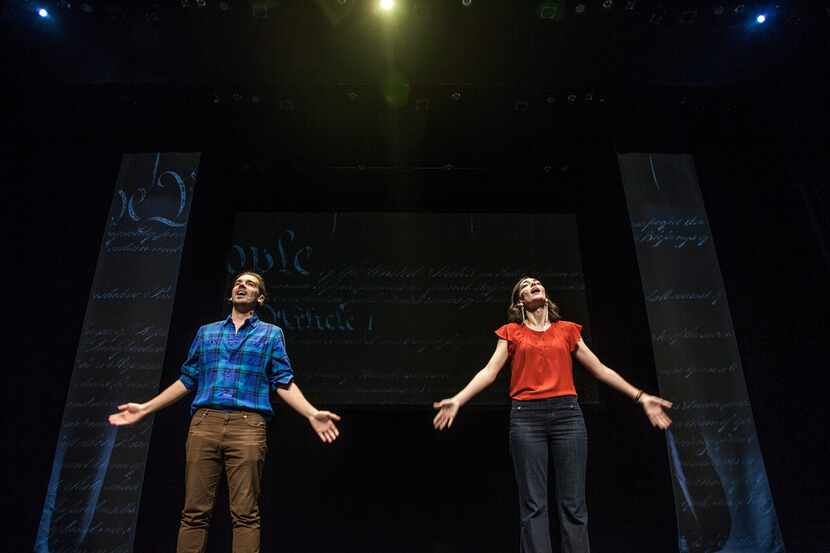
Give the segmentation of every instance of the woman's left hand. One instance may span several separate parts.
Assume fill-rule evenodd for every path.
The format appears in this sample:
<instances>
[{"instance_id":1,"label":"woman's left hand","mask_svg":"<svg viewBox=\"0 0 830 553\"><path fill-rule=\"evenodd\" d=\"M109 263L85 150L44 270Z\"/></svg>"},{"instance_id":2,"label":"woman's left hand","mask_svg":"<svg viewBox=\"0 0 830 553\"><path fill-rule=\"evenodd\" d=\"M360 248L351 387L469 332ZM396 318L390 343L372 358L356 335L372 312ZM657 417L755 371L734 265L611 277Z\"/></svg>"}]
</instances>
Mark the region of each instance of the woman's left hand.
<instances>
[{"instance_id":1,"label":"woman's left hand","mask_svg":"<svg viewBox=\"0 0 830 553\"><path fill-rule=\"evenodd\" d=\"M672 407L672 403L659 397L647 394L643 394L639 401L641 404L652 425L663 430L667 429L672 423L671 419L667 416L664 410Z\"/></svg>"}]
</instances>

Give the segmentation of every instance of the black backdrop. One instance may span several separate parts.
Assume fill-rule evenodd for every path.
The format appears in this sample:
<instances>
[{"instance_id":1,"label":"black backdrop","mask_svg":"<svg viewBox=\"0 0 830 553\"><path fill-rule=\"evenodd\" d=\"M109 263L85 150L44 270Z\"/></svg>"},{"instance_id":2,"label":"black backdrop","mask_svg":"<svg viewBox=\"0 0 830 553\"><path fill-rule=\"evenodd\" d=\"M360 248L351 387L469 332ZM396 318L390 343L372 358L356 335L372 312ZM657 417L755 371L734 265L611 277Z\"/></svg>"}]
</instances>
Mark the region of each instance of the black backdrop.
<instances>
[{"instance_id":1,"label":"black backdrop","mask_svg":"<svg viewBox=\"0 0 830 553\"><path fill-rule=\"evenodd\" d=\"M418 172L317 168L307 160L278 155L265 164L257 142L231 148L226 126L202 138L164 134L150 122L135 133L120 131L113 123L99 122L90 130L50 121L29 104L34 121L4 144L6 212L13 333L6 399L11 421L4 427L9 450L6 488L20 518L7 539L7 550L30 550L42 503L84 309L121 152L157 149L205 151L170 334L163 384L171 382L197 325L214 318L226 284L219 272L231 242L233 212L255 209L361 210L572 212L577 214L595 351L610 365L649 389L655 384L640 284L613 150L692 151L696 160L744 364L756 368L746 375L772 491L790 551L818 551L827 544L828 482L823 470L828 461L823 344L827 271L800 192L800 183L820 178L821 137L802 144L778 139L778 131L797 132L787 121L752 120L757 111L691 127L685 119L652 125L650 140L606 132L545 141L545 148L556 152L556 163L546 171L549 156L529 155L521 142L492 158L464 155L472 168ZM282 408L271 431L264 511L264 551L505 551L516 543L515 501L506 440L506 412L472 406L463 412L453 433L437 435L429 428L430 408L344 409L343 440L328 449L317 443L302 420ZM589 500L595 549L624 551L674 551L674 517L664 442L626 400L608 393L603 407L586 409L590 435ZM181 497L187 405L182 402L156 417L136 539L136 552L169 551L173 548ZM224 551L230 537L227 513L219 508L209 550ZM511 202L488 190L510 191ZM590 194L569 194L572 189L597 191ZM585 225L588 219L602 219L603 225Z\"/></svg>"}]
</instances>

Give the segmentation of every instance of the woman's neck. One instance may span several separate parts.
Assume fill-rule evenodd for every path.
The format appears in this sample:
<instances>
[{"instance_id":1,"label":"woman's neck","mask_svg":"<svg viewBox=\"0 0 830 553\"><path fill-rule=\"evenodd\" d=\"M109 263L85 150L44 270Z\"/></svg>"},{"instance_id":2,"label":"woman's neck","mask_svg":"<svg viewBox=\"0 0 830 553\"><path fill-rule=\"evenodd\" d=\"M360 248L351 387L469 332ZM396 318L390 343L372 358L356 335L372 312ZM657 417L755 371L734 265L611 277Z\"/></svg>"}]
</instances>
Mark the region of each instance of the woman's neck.
<instances>
[{"instance_id":1,"label":"woman's neck","mask_svg":"<svg viewBox=\"0 0 830 553\"><path fill-rule=\"evenodd\" d=\"M525 324L532 329L544 330L550 326L550 321L549 321L547 305L543 304L534 310L525 310Z\"/></svg>"}]
</instances>

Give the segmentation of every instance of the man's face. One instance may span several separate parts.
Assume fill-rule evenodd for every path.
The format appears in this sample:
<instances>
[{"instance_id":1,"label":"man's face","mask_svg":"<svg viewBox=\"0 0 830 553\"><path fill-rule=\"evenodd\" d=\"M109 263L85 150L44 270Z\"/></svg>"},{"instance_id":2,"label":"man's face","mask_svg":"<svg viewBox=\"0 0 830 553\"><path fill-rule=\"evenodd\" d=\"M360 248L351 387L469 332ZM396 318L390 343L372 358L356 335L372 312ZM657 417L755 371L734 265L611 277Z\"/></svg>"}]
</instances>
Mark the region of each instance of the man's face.
<instances>
[{"instance_id":1,"label":"man's face","mask_svg":"<svg viewBox=\"0 0 830 553\"><path fill-rule=\"evenodd\" d=\"M243 274L238 277L233 286L231 296L231 300L234 305L239 305L262 304L265 298L260 293L259 289L260 283L257 277L251 274Z\"/></svg>"}]
</instances>

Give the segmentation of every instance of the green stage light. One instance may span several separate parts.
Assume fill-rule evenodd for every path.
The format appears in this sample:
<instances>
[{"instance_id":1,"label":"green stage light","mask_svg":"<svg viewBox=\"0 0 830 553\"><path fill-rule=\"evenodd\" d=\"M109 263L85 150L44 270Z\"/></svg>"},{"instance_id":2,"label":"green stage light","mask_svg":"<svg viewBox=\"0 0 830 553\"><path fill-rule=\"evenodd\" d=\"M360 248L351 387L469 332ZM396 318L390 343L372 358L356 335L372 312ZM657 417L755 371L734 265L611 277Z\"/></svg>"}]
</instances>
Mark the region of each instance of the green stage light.
<instances>
[{"instance_id":1,"label":"green stage light","mask_svg":"<svg viewBox=\"0 0 830 553\"><path fill-rule=\"evenodd\" d=\"M540 18L544 20L553 21L561 20L563 14L562 3L560 0L545 0L537 5L537 13Z\"/></svg>"}]
</instances>

